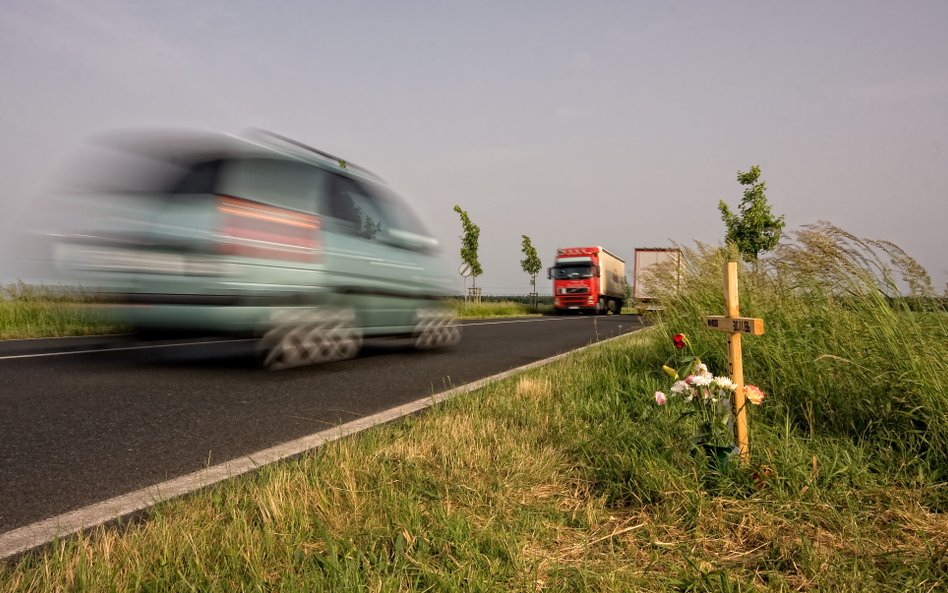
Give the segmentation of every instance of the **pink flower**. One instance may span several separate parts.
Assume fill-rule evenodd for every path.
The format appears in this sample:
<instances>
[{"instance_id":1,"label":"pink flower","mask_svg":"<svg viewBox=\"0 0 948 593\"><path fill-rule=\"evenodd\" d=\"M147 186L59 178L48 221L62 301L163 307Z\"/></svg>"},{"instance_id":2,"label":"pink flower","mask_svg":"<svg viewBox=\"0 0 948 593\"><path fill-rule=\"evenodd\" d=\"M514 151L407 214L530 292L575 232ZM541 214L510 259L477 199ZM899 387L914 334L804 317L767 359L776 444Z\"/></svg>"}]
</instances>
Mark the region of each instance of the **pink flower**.
<instances>
[{"instance_id":1,"label":"pink flower","mask_svg":"<svg viewBox=\"0 0 948 593\"><path fill-rule=\"evenodd\" d=\"M760 405L765 397L765 393L758 387L754 385L744 385L744 395L751 404L756 405Z\"/></svg>"},{"instance_id":2,"label":"pink flower","mask_svg":"<svg viewBox=\"0 0 948 593\"><path fill-rule=\"evenodd\" d=\"M658 405L664 405L667 400L666 394L661 391L656 391L654 395L655 400Z\"/></svg>"},{"instance_id":3,"label":"pink flower","mask_svg":"<svg viewBox=\"0 0 948 593\"><path fill-rule=\"evenodd\" d=\"M688 385L694 385L695 375L688 375L684 380L684 382Z\"/></svg>"}]
</instances>

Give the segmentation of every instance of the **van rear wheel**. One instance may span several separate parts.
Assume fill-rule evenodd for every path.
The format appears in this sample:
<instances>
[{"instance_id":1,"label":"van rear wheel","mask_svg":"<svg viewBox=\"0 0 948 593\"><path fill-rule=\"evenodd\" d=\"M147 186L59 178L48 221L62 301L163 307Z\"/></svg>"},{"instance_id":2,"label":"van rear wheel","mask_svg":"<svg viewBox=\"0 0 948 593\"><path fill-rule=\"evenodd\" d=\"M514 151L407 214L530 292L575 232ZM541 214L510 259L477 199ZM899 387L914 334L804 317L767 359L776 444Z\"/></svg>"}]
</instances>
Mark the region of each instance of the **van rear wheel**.
<instances>
[{"instance_id":1,"label":"van rear wheel","mask_svg":"<svg viewBox=\"0 0 948 593\"><path fill-rule=\"evenodd\" d=\"M260 341L259 347L265 367L272 370L280 370L320 363L344 360L355 357L362 347L362 332L355 324L356 316L352 309L307 309L285 311L276 316Z\"/></svg>"},{"instance_id":2,"label":"van rear wheel","mask_svg":"<svg viewBox=\"0 0 948 593\"><path fill-rule=\"evenodd\" d=\"M417 311L414 335L415 340L414 345L419 350L439 348L456 345L460 341L461 335L461 330L454 315L445 311L434 310L430 311Z\"/></svg>"}]
</instances>

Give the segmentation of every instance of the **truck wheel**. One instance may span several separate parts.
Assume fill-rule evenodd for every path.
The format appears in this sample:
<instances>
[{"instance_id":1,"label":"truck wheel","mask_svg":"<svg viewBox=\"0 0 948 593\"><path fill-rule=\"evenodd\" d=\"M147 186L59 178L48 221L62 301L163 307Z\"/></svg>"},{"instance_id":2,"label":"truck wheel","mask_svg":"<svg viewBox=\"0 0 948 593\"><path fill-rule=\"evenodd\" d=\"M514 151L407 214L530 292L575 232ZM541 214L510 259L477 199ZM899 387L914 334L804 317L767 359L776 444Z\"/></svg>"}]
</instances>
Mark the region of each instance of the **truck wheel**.
<instances>
[{"instance_id":1,"label":"truck wheel","mask_svg":"<svg viewBox=\"0 0 948 593\"><path fill-rule=\"evenodd\" d=\"M596 305L594 313L596 315L603 315L607 314L608 310L608 305L606 299L600 298Z\"/></svg>"}]
</instances>

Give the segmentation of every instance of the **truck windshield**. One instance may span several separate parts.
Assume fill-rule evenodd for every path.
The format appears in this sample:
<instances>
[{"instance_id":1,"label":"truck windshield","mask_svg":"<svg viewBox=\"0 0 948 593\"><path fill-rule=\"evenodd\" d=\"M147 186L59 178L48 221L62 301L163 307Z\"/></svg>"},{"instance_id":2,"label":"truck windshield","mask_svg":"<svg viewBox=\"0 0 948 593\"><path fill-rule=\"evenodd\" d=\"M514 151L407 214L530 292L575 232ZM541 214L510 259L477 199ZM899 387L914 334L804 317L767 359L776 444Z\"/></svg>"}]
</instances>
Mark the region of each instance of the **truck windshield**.
<instances>
[{"instance_id":1,"label":"truck windshield","mask_svg":"<svg viewBox=\"0 0 948 593\"><path fill-rule=\"evenodd\" d=\"M552 269L552 274L554 279L582 279L591 278L593 275L593 266L580 264L578 265L558 265Z\"/></svg>"}]
</instances>

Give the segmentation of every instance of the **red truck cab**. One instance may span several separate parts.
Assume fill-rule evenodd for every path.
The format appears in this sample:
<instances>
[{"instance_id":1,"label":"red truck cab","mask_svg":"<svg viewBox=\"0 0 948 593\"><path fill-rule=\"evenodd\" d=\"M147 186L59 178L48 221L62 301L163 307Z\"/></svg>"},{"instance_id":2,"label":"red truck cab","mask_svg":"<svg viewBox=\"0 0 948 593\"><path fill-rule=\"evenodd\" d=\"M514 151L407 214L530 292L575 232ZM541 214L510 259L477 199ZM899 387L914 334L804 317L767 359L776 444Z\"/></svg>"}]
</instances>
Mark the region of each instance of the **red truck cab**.
<instances>
[{"instance_id":1,"label":"red truck cab","mask_svg":"<svg viewBox=\"0 0 948 593\"><path fill-rule=\"evenodd\" d=\"M548 270L548 278L553 279L553 306L558 314L570 311L592 312L596 314L603 314L610 312L617 314L621 311L625 294L625 282L624 261L601 247L574 247L557 249L555 265Z\"/></svg>"}]
</instances>

